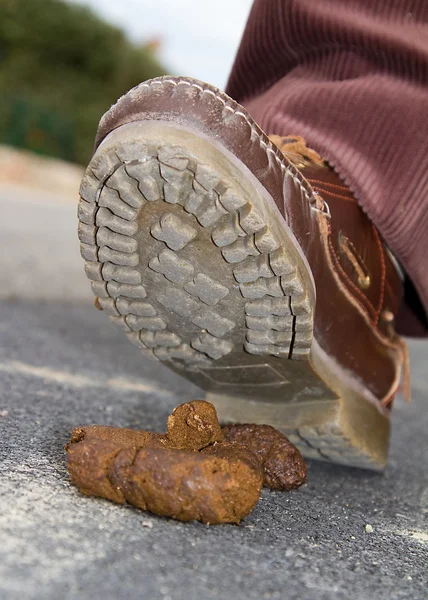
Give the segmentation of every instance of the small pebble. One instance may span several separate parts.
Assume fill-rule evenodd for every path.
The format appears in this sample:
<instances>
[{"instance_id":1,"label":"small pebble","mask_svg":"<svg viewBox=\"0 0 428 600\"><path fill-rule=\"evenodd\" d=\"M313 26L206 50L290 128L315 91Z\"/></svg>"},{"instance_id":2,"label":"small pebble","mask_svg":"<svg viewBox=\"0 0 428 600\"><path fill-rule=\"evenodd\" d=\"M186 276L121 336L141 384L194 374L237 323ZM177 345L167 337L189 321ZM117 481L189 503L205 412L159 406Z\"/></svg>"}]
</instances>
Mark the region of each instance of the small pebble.
<instances>
[{"instance_id":1,"label":"small pebble","mask_svg":"<svg viewBox=\"0 0 428 600\"><path fill-rule=\"evenodd\" d=\"M366 524L365 527L366 534L367 533L373 533L373 528L370 524Z\"/></svg>"},{"instance_id":2,"label":"small pebble","mask_svg":"<svg viewBox=\"0 0 428 600\"><path fill-rule=\"evenodd\" d=\"M141 527L152 529L153 527L153 522L149 521L142 521L141 525L143 526Z\"/></svg>"}]
</instances>

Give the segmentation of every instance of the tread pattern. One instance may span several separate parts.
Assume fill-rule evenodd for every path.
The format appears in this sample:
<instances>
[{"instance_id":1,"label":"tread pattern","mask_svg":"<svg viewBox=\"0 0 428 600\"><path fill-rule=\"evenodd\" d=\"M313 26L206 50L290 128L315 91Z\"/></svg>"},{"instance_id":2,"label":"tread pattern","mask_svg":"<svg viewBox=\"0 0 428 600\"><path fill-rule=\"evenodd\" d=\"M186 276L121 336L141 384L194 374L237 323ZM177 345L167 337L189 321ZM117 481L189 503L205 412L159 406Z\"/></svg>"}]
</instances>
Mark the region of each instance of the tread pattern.
<instances>
[{"instance_id":1,"label":"tread pattern","mask_svg":"<svg viewBox=\"0 0 428 600\"><path fill-rule=\"evenodd\" d=\"M335 424L331 424L327 426L319 427L303 426L297 429L289 430L284 430L284 432L292 443L296 445L302 453L304 457L329 462L366 469L381 470L383 465L378 464L370 455L362 452L360 448L353 446L351 442L345 437L339 425Z\"/></svg>"},{"instance_id":2,"label":"tread pattern","mask_svg":"<svg viewBox=\"0 0 428 600\"><path fill-rule=\"evenodd\" d=\"M313 310L298 269L253 204L237 194L221 180L213 168L199 162L187 151L179 147L166 145L154 148L145 142L117 143L114 150L100 149L91 162L82 180L78 212L81 253L85 261L85 270L101 306L115 323L124 329L131 341L143 350L161 360L181 360L190 369L193 365L210 364L234 350L238 328L236 322L223 313L231 288L203 271L182 252L202 235L208 236L213 249L231 270L245 309L245 336L240 345L250 354L280 356L296 359L308 356L312 340ZM156 250L142 263L143 250L139 236L139 216L151 219L148 233L152 238L150 245ZM186 340L169 329L169 317L189 320L189 334ZM170 284L148 287L149 273ZM150 212L157 202L163 207Z\"/></svg>"}]
</instances>

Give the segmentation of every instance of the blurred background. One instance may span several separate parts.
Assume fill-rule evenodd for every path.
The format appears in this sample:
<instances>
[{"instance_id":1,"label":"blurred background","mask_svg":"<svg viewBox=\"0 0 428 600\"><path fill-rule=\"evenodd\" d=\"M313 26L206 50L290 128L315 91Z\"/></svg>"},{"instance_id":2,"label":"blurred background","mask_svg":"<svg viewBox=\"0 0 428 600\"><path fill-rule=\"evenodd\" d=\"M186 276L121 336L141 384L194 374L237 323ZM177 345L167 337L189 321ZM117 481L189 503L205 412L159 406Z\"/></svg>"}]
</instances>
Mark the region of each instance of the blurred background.
<instances>
[{"instance_id":1,"label":"blurred background","mask_svg":"<svg viewBox=\"0 0 428 600\"><path fill-rule=\"evenodd\" d=\"M90 158L97 125L101 116L118 97L143 80L164 74L186 75L201 79L224 89L251 5L251 0L218 0L208 3L197 0L41 0L0 0L0 191L1 210L0 235L4 251L0 266L0 298L22 297L34 299L65 300L90 299L89 286L83 275L83 263L80 259L76 233L76 205L79 182L84 167Z\"/></svg>"}]
</instances>

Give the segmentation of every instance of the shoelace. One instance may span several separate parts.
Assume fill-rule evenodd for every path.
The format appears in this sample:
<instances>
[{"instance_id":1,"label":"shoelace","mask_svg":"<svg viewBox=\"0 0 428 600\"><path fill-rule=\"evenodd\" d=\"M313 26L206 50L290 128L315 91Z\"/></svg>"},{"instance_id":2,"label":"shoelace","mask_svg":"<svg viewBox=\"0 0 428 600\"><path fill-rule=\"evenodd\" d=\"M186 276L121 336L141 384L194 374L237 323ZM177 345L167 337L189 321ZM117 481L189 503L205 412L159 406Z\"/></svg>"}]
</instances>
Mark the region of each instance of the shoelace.
<instances>
[{"instance_id":1,"label":"shoelace","mask_svg":"<svg viewBox=\"0 0 428 600\"><path fill-rule=\"evenodd\" d=\"M280 136L276 135L270 135L269 139L281 152L287 160L294 164L297 168L302 169L309 164L317 164L321 166L326 166L326 162L322 158L316 151L308 147L303 137L295 135ZM319 194L317 190L314 190L313 195L315 200L312 209L323 214L325 217L330 218L330 210L328 205L324 198Z\"/></svg>"},{"instance_id":2,"label":"shoelace","mask_svg":"<svg viewBox=\"0 0 428 600\"><path fill-rule=\"evenodd\" d=\"M395 333L395 341L401 352L401 375L393 389L385 398L381 400L381 405L384 407L388 407L393 401L397 393L401 388L404 398L407 403L411 402L410 370L410 364L408 347L405 341Z\"/></svg>"},{"instance_id":3,"label":"shoelace","mask_svg":"<svg viewBox=\"0 0 428 600\"><path fill-rule=\"evenodd\" d=\"M286 157L289 160L299 168L303 168L308 163L318 164L322 166L326 165L325 161L322 158L316 151L307 146L304 138L300 136L288 135L286 136L270 135L269 138L281 151Z\"/></svg>"}]
</instances>

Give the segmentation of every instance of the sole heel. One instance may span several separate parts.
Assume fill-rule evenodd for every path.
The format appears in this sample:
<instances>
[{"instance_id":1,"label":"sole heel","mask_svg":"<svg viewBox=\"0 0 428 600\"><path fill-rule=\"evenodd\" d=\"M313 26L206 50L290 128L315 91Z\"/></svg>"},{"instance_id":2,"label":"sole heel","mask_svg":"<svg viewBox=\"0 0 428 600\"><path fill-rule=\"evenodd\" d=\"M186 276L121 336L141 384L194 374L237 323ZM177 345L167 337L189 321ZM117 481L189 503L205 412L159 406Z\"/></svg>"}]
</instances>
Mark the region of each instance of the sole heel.
<instances>
[{"instance_id":1,"label":"sole heel","mask_svg":"<svg viewBox=\"0 0 428 600\"><path fill-rule=\"evenodd\" d=\"M346 398L338 398L334 400L304 402L296 404L253 401L245 397L222 396L214 393L208 393L205 399L215 405L222 423L232 422L270 424L284 433L299 449L304 457L359 468L381 471L385 468L388 455L390 429L389 420L372 405L348 394Z\"/></svg>"}]
</instances>

